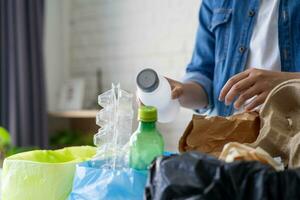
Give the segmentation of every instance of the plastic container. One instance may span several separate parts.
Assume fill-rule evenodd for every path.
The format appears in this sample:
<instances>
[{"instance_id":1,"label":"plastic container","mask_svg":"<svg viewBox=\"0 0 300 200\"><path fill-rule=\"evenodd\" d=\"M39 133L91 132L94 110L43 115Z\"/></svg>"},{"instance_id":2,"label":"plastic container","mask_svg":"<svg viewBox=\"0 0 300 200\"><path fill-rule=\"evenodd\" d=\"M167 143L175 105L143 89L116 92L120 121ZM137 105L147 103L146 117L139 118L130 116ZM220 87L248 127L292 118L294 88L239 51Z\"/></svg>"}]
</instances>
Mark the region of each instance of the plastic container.
<instances>
[{"instance_id":1,"label":"plastic container","mask_svg":"<svg viewBox=\"0 0 300 200\"><path fill-rule=\"evenodd\" d=\"M180 105L178 100L172 100L171 95L171 87L168 81L165 77L159 75L152 69L147 68L143 70L138 74L136 79L137 87L137 93L138 97L144 105L149 106L153 106L157 108L158 112L158 121L162 123L167 123L173 121L177 115L180 109Z\"/></svg>"},{"instance_id":2,"label":"plastic container","mask_svg":"<svg viewBox=\"0 0 300 200\"><path fill-rule=\"evenodd\" d=\"M1 200L65 200L71 191L76 164L90 159L96 154L96 147L82 146L80 147L70 147L54 151L50 150L37 150L16 154L5 159L2 174L2 179Z\"/></svg>"},{"instance_id":3,"label":"plastic container","mask_svg":"<svg viewBox=\"0 0 300 200\"><path fill-rule=\"evenodd\" d=\"M158 156L163 155L164 149L164 142L161 134L156 128L157 112L156 108L147 106L142 106L144 107L139 108L138 117L140 122L138 128L132 136L131 136L129 145L130 145L129 161L130 167L139 170L146 170L151 163L154 159L154 158Z\"/></svg>"},{"instance_id":4,"label":"plastic container","mask_svg":"<svg viewBox=\"0 0 300 200\"><path fill-rule=\"evenodd\" d=\"M98 96L98 104L103 108L97 113L96 120L96 124L101 127L98 132L94 137L94 143L97 147L97 155L92 159L97 160L99 159L104 160L104 159L108 162L102 166L115 169L118 168L128 167L128 142L130 138L132 132L132 128L133 112L132 103L133 95L121 89L120 84L112 84L112 88Z\"/></svg>"},{"instance_id":5,"label":"plastic container","mask_svg":"<svg viewBox=\"0 0 300 200\"><path fill-rule=\"evenodd\" d=\"M68 200L142 200L147 179L148 171L144 170L136 170L129 168L118 168L114 169L105 167L107 161L103 160L97 160L93 161L89 161L78 164L76 168L72 191L69 196Z\"/></svg>"}]
</instances>

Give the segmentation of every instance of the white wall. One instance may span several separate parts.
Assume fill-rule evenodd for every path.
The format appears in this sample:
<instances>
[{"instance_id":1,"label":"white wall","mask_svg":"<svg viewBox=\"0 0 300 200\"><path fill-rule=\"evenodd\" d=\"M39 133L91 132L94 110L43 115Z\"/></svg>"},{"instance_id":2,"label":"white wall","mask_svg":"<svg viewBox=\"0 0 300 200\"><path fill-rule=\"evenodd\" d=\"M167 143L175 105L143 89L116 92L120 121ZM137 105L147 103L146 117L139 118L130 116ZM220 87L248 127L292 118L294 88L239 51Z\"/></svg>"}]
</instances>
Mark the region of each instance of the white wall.
<instances>
[{"instance_id":1,"label":"white wall","mask_svg":"<svg viewBox=\"0 0 300 200\"><path fill-rule=\"evenodd\" d=\"M69 66L70 57L69 54L70 50L69 45L69 31L70 23L69 4L69 0L46 0L45 23L45 29L44 42L45 50L44 48L45 58L45 66L47 91L48 109L49 111L53 111L57 110L57 106L59 97L59 90L64 81L69 78L70 71Z\"/></svg>"},{"instance_id":2,"label":"white wall","mask_svg":"<svg viewBox=\"0 0 300 200\"><path fill-rule=\"evenodd\" d=\"M66 74L72 77L81 77L85 78L87 84L85 104L89 105L96 100L97 95L101 92L97 90L96 72L100 69L102 72L102 86L103 90L109 89L112 82L120 82L122 87L132 92L135 92L135 78L138 71L146 67L152 67L162 74L175 79L180 79L184 73L185 68L191 57L193 48L196 29L198 22L198 11L201 1L199 0L71 0L67 7L69 11L65 11L57 7L55 9L53 4L61 4L67 0L62 1L56 0L48 0L48 4L52 4L47 10L51 10L54 16L56 12L62 12L49 21L63 18L62 22L66 21L70 24L64 24L63 30L67 28L61 39L61 33L55 32L59 29L47 31L53 33L49 46L52 53L52 58L48 58L48 67L56 67L49 69L48 83L52 84L57 79L59 81L50 86L47 94L53 94L55 89L61 84L61 76L69 77L67 75L57 74L57 69L65 68ZM164 125L159 125L165 137L167 150L176 150L178 139L191 117L192 111L182 110L175 123ZM69 52L64 48L54 52L54 45L60 45L66 46L63 36L68 40ZM50 95L50 102L54 102L53 97ZM63 24L55 24L51 27L57 26L58 27ZM67 58L68 62L62 60ZM53 76L56 72L57 76Z\"/></svg>"},{"instance_id":3,"label":"white wall","mask_svg":"<svg viewBox=\"0 0 300 200\"><path fill-rule=\"evenodd\" d=\"M100 68L104 75L102 82L104 89L108 89L112 81L119 81L124 88L131 91L134 91L134 80L138 71L145 67L153 67L161 73L169 77L179 79L183 75L185 67L191 56L197 23L197 18L200 0L190 0L186 1L180 0L73 0L71 3L70 15L71 13L71 30L70 45L71 49L70 68L71 77L84 76L88 82L87 99L89 101L94 98L99 93L95 90L96 79L95 72Z\"/></svg>"}]
</instances>

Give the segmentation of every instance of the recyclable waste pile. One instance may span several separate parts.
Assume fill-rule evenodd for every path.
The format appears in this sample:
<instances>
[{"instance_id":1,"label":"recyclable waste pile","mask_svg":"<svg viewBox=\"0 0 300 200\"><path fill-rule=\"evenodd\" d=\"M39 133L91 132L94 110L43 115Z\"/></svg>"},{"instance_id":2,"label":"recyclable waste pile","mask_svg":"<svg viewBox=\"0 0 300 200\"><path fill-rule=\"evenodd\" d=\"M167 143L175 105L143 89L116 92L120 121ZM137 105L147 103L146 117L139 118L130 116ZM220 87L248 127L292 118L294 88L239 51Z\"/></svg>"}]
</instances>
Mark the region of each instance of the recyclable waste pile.
<instances>
[{"instance_id":1,"label":"recyclable waste pile","mask_svg":"<svg viewBox=\"0 0 300 200\"><path fill-rule=\"evenodd\" d=\"M74 178L72 191L68 200L87 199L142 199L147 177L147 170L136 170L129 167L129 148L128 144L132 131L132 124L134 113L132 104L133 100L133 95L120 88L120 84L112 84L112 88L109 90L98 96L98 104L103 108L97 113L96 122L100 127L97 134L94 137L94 143L97 147L97 152L91 161L85 162L77 165Z\"/></svg>"}]
</instances>

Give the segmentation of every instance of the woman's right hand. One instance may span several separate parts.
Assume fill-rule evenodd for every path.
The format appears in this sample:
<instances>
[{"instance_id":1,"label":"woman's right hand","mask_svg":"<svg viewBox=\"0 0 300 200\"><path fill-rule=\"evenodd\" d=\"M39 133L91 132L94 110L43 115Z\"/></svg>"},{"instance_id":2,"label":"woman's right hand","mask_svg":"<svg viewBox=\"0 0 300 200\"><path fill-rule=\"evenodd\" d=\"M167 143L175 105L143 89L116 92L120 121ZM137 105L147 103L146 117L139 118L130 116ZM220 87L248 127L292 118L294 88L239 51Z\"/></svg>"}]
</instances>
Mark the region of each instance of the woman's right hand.
<instances>
[{"instance_id":1,"label":"woman's right hand","mask_svg":"<svg viewBox=\"0 0 300 200\"><path fill-rule=\"evenodd\" d=\"M180 105L187 108L196 109L202 108L206 106L207 106L208 102L207 96L201 85L195 82L190 82L182 83L178 81L168 78L166 78L169 82L171 86L172 92L172 99L179 99Z\"/></svg>"},{"instance_id":2,"label":"woman's right hand","mask_svg":"<svg viewBox=\"0 0 300 200\"><path fill-rule=\"evenodd\" d=\"M168 81L171 87L172 93L171 91L172 99L177 99L182 96L184 88L183 90L183 83L180 82L169 78L165 77Z\"/></svg>"}]
</instances>

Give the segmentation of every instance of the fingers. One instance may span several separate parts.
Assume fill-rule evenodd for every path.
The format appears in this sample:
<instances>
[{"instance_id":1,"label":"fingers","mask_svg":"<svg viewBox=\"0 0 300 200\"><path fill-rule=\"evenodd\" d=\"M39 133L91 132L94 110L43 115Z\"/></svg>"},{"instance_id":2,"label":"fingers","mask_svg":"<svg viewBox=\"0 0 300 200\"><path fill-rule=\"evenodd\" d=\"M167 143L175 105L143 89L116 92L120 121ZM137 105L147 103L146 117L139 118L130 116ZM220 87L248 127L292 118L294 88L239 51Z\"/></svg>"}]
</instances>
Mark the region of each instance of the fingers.
<instances>
[{"instance_id":1,"label":"fingers","mask_svg":"<svg viewBox=\"0 0 300 200\"><path fill-rule=\"evenodd\" d=\"M231 88L225 97L225 104L228 105L235 99L235 97L239 96L242 92L247 90L252 87L255 83L255 79L252 77L248 77L246 78L241 80L231 87Z\"/></svg>"},{"instance_id":2,"label":"fingers","mask_svg":"<svg viewBox=\"0 0 300 200\"><path fill-rule=\"evenodd\" d=\"M262 93L255 98L245 109L248 111L250 111L254 109L260 105L263 104L266 99L268 95L268 92L264 92Z\"/></svg>"},{"instance_id":3,"label":"fingers","mask_svg":"<svg viewBox=\"0 0 300 200\"><path fill-rule=\"evenodd\" d=\"M242 92L236 101L235 100L234 106L237 110L238 109L243 105L244 105L246 101L252 98L257 95L261 92L257 87L257 86L253 85L255 86L253 86L246 90Z\"/></svg>"},{"instance_id":4,"label":"fingers","mask_svg":"<svg viewBox=\"0 0 300 200\"><path fill-rule=\"evenodd\" d=\"M176 99L180 97L183 93L183 89L182 86L174 86L172 90L172 99Z\"/></svg>"},{"instance_id":5,"label":"fingers","mask_svg":"<svg viewBox=\"0 0 300 200\"><path fill-rule=\"evenodd\" d=\"M136 92L136 102L139 107L144 106L144 105L141 100L140 100L138 96L137 91Z\"/></svg>"},{"instance_id":6,"label":"fingers","mask_svg":"<svg viewBox=\"0 0 300 200\"><path fill-rule=\"evenodd\" d=\"M171 87L172 93L171 92L172 99L176 99L180 97L183 93L183 84L181 82L177 81L174 80L169 78L165 77L168 81Z\"/></svg>"},{"instance_id":7,"label":"fingers","mask_svg":"<svg viewBox=\"0 0 300 200\"><path fill-rule=\"evenodd\" d=\"M220 93L219 99L220 101L224 101L226 96L232 87L234 85L238 82L242 80L243 79L247 78L249 74L249 71L245 71L243 72L238 74L229 79L222 89Z\"/></svg>"},{"instance_id":8,"label":"fingers","mask_svg":"<svg viewBox=\"0 0 300 200\"><path fill-rule=\"evenodd\" d=\"M225 104L228 105L235 100L234 107L238 110L242 105L246 106L245 110L253 110L264 102L268 94L275 84L274 84L276 77L280 76L273 73L275 72L271 72L264 70L260 70L252 68L241 73L236 75L229 79L222 89L220 93L219 100L221 101L225 101ZM247 100L251 99L251 102L248 104Z\"/></svg>"},{"instance_id":9,"label":"fingers","mask_svg":"<svg viewBox=\"0 0 300 200\"><path fill-rule=\"evenodd\" d=\"M167 77L165 77L169 83L171 87L172 91L173 90L177 82L177 81L174 80Z\"/></svg>"}]
</instances>

